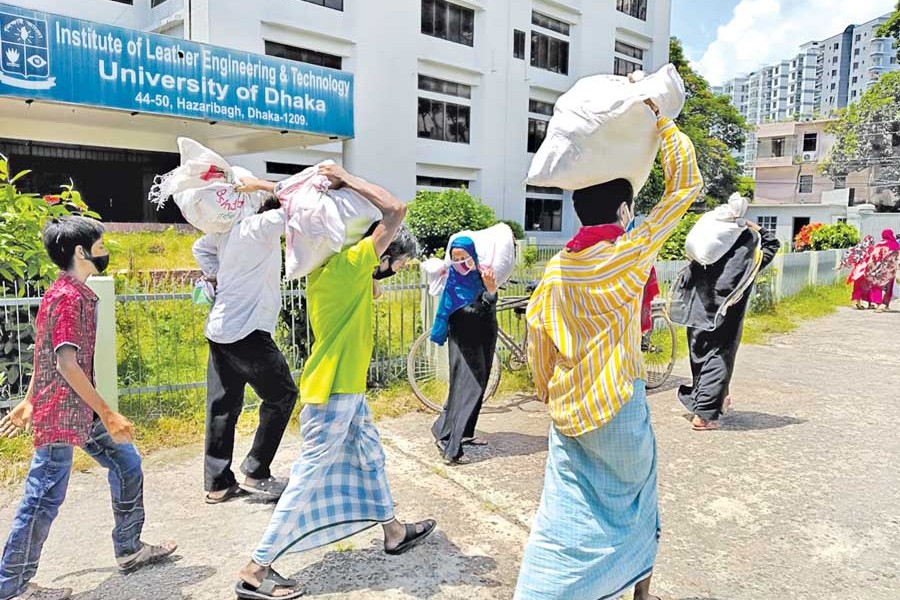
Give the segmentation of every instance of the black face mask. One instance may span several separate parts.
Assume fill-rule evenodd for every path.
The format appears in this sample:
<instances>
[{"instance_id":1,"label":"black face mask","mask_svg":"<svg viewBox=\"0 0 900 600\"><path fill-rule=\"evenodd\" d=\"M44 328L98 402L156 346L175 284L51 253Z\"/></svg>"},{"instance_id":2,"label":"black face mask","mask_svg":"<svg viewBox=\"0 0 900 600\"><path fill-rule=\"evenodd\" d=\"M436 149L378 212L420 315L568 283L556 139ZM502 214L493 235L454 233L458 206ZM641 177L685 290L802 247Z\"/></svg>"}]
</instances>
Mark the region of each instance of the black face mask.
<instances>
[{"instance_id":1,"label":"black face mask","mask_svg":"<svg viewBox=\"0 0 900 600\"><path fill-rule=\"evenodd\" d=\"M85 253L85 259L91 261L100 275L101 274L104 273L108 267L110 258L110 255L108 254L97 256L93 256L86 252Z\"/></svg>"},{"instance_id":2,"label":"black face mask","mask_svg":"<svg viewBox=\"0 0 900 600\"><path fill-rule=\"evenodd\" d=\"M391 277L397 273L389 266L386 270L382 270L378 267L376 267L373 273L373 279L377 281Z\"/></svg>"}]
</instances>

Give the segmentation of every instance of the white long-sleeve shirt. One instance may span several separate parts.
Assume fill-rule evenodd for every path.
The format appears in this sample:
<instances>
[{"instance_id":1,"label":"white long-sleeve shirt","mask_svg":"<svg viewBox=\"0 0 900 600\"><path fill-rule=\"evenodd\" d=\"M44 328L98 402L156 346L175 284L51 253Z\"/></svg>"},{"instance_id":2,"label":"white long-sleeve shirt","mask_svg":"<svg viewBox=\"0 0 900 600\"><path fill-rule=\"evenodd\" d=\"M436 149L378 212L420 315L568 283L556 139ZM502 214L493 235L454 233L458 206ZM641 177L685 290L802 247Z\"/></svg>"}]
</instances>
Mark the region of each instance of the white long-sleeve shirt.
<instances>
[{"instance_id":1,"label":"white long-sleeve shirt","mask_svg":"<svg viewBox=\"0 0 900 600\"><path fill-rule=\"evenodd\" d=\"M204 235L193 244L194 257L204 274L217 277L216 295L206 323L206 337L213 342L224 344L237 342L258 329L274 335L281 304L281 236L285 229L285 213L282 209L267 211L244 218L227 233Z\"/></svg>"}]
</instances>

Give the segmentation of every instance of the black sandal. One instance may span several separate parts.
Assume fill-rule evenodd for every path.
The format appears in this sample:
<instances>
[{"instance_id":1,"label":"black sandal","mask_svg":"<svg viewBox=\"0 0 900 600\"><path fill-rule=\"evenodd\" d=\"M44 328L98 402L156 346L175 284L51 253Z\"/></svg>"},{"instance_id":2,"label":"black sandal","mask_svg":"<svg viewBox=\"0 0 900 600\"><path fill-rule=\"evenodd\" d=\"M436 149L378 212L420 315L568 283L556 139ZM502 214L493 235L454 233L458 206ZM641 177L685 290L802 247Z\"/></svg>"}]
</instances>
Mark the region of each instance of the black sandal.
<instances>
[{"instance_id":1,"label":"black sandal","mask_svg":"<svg viewBox=\"0 0 900 600\"><path fill-rule=\"evenodd\" d=\"M489 442L482 438L476 437L472 437L474 438L469 438L462 440L462 445L467 445L479 447L484 446L488 446Z\"/></svg>"},{"instance_id":2,"label":"black sandal","mask_svg":"<svg viewBox=\"0 0 900 600\"><path fill-rule=\"evenodd\" d=\"M247 496L250 494L235 484L227 489L222 497L214 498L207 493L206 498L206 504L212 505L221 504L229 501L235 499Z\"/></svg>"},{"instance_id":3,"label":"black sandal","mask_svg":"<svg viewBox=\"0 0 900 600\"><path fill-rule=\"evenodd\" d=\"M394 548L389 549L385 546L384 550L387 555L400 555L410 550L422 542L434 532L437 524L435 520L430 519L414 524L405 524L405 535L403 541ZM423 530L417 533L417 525L423 525Z\"/></svg>"},{"instance_id":4,"label":"black sandal","mask_svg":"<svg viewBox=\"0 0 900 600\"><path fill-rule=\"evenodd\" d=\"M300 597L304 595L303 590L296 590L297 582L283 577L270 567L267 571L265 576L259 586L255 587L243 580L239 580L235 586L235 592L238 598L242 600L268 600L272 599L281 600L292 600ZM286 595L275 595L275 591L279 588L286 588L294 591Z\"/></svg>"}]
</instances>

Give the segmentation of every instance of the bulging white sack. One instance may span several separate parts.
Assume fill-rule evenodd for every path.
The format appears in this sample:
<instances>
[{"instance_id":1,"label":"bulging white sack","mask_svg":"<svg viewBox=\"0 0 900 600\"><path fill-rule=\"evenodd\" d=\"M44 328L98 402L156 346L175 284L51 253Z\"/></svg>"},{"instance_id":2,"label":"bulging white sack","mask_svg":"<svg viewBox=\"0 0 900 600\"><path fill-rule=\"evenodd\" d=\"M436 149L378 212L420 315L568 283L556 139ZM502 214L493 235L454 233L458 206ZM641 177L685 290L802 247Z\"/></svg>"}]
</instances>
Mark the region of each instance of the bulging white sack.
<instances>
[{"instance_id":1,"label":"bulging white sack","mask_svg":"<svg viewBox=\"0 0 900 600\"><path fill-rule=\"evenodd\" d=\"M679 115L684 106L685 94L683 81L672 64L668 64L653 75L646 76L639 72L632 75L638 81L631 83L626 76L598 75L581 79L565 94L558 99L545 139L532 161L527 180L530 185L575 190L625 177L631 184L636 195L649 177L659 148L659 137L653 112L643 103L644 99L653 99L661 114L673 119Z\"/></svg>"},{"instance_id":2,"label":"bulging white sack","mask_svg":"<svg viewBox=\"0 0 900 600\"><path fill-rule=\"evenodd\" d=\"M343 248L359 241L372 225L382 217L381 212L365 198L355 192L345 189L331 190L329 181L318 173L319 164L290 177L279 183L275 191L285 208L287 217L287 238L285 262L286 276L293 279L303 277L325 264L328 259Z\"/></svg>"},{"instance_id":3,"label":"bulging white sack","mask_svg":"<svg viewBox=\"0 0 900 600\"><path fill-rule=\"evenodd\" d=\"M686 238L685 249L688 258L705 266L711 265L721 259L734 245L747 226L745 217L749 204L749 200L736 193L729 198L728 203L720 206L702 216L688 234Z\"/></svg>"},{"instance_id":4,"label":"bulging white sack","mask_svg":"<svg viewBox=\"0 0 900 600\"><path fill-rule=\"evenodd\" d=\"M191 225L205 233L223 233L229 231L237 220L258 211L265 198L265 193L239 193L234 188L244 178L253 176L250 172L239 167L233 167L222 157L192 139L182 137L177 140L181 157L181 165L169 173L157 177L148 198L160 208L164 206L169 197L173 197L183 216Z\"/></svg>"}]
</instances>

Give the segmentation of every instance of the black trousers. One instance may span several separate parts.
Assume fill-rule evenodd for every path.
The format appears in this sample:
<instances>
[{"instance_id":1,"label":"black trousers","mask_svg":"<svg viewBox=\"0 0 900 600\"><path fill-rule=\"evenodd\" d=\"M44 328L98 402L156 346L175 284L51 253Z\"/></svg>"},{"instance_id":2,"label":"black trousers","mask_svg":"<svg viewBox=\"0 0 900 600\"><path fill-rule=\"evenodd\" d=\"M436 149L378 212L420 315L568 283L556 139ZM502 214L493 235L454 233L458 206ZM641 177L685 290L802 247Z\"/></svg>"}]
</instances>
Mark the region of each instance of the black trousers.
<instances>
[{"instance_id":1,"label":"black trousers","mask_svg":"<svg viewBox=\"0 0 900 600\"><path fill-rule=\"evenodd\" d=\"M205 490L220 491L235 485L236 479L231 467L236 425L243 408L245 385L249 384L262 400L259 410L259 424L251 450L241 465L241 471L247 476L258 480L271 476L270 467L289 421L298 396L298 389L292 377L287 362L269 334L262 331L255 331L240 341L229 344L220 344L209 341L210 347L207 376L207 403L205 457Z\"/></svg>"}]
</instances>

